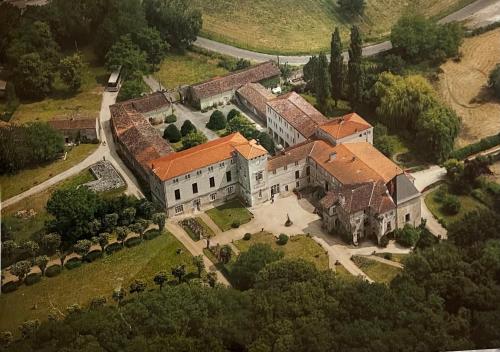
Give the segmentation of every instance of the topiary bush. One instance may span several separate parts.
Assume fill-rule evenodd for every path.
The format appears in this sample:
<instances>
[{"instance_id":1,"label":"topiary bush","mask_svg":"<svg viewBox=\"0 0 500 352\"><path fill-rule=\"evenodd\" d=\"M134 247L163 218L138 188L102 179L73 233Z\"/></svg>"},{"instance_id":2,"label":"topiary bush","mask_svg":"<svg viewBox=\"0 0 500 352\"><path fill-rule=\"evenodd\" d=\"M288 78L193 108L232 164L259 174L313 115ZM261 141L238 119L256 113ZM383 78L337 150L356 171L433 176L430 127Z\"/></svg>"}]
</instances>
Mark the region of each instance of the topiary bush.
<instances>
[{"instance_id":1,"label":"topiary bush","mask_svg":"<svg viewBox=\"0 0 500 352\"><path fill-rule=\"evenodd\" d=\"M85 255L84 260L89 263L94 261L102 257L103 254L101 250L97 249L94 250L90 252Z\"/></svg>"},{"instance_id":2,"label":"topiary bush","mask_svg":"<svg viewBox=\"0 0 500 352\"><path fill-rule=\"evenodd\" d=\"M211 115L209 121L206 126L208 128L215 131L224 129L226 127L227 123L226 119L224 115L221 111L217 110L215 110Z\"/></svg>"},{"instance_id":3,"label":"topiary bush","mask_svg":"<svg viewBox=\"0 0 500 352\"><path fill-rule=\"evenodd\" d=\"M81 266L82 262L81 259L77 258L72 258L66 262L64 266L65 266L66 269L71 270Z\"/></svg>"},{"instance_id":4,"label":"topiary bush","mask_svg":"<svg viewBox=\"0 0 500 352\"><path fill-rule=\"evenodd\" d=\"M232 222L231 225L232 228L239 228L240 226L240 221L236 220Z\"/></svg>"},{"instance_id":5,"label":"topiary bush","mask_svg":"<svg viewBox=\"0 0 500 352\"><path fill-rule=\"evenodd\" d=\"M277 242L280 245L286 245L289 239L289 235L288 237L287 235L282 233L282 234L279 235Z\"/></svg>"},{"instance_id":6,"label":"topiary bush","mask_svg":"<svg viewBox=\"0 0 500 352\"><path fill-rule=\"evenodd\" d=\"M50 277L54 277L60 274L62 270L62 268L60 265L54 264L56 265L52 265L46 269L45 274L45 276Z\"/></svg>"},{"instance_id":7,"label":"topiary bush","mask_svg":"<svg viewBox=\"0 0 500 352\"><path fill-rule=\"evenodd\" d=\"M30 285L32 285L40 281L42 277L42 274L37 272L38 273L32 273L28 274L24 280L24 283L29 286Z\"/></svg>"},{"instance_id":8,"label":"topiary bush","mask_svg":"<svg viewBox=\"0 0 500 352\"><path fill-rule=\"evenodd\" d=\"M153 229L146 232L143 237L146 240L151 240L161 235L161 232L157 230Z\"/></svg>"},{"instance_id":9,"label":"topiary bush","mask_svg":"<svg viewBox=\"0 0 500 352\"><path fill-rule=\"evenodd\" d=\"M168 126L167 127L164 131L163 138L168 140L168 141L172 143L176 143L180 141L182 137L181 134L181 133L176 126L177 125L172 124Z\"/></svg>"},{"instance_id":10,"label":"topiary bush","mask_svg":"<svg viewBox=\"0 0 500 352\"><path fill-rule=\"evenodd\" d=\"M122 243L116 242L108 245L105 249L105 250L107 254L111 254L122 249L123 248L121 244Z\"/></svg>"},{"instance_id":11,"label":"topiary bush","mask_svg":"<svg viewBox=\"0 0 500 352\"><path fill-rule=\"evenodd\" d=\"M125 245L128 249L129 248L139 245L142 241L143 240L139 237L134 237L132 238L131 238L126 241L125 240Z\"/></svg>"},{"instance_id":12,"label":"topiary bush","mask_svg":"<svg viewBox=\"0 0 500 352\"><path fill-rule=\"evenodd\" d=\"M177 120L177 118L175 114L170 114L172 115L168 115L165 119L165 123L175 123Z\"/></svg>"},{"instance_id":13,"label":"topiary bush","mask_svg":"<svg viewBox=\"0 0 500 352\"><path fill-rule=\"evenodd\" d=\"M251 239L251 234L249 233L245 233L243 237L243 240L247 241Z\"/></svg>"},{"instance_id":14,"label":"topiary bush","mask_svg":"<svg viewBox=\"0 0 500 352\"><path fill-rule=\"evenodd\" d=\"M236 109L232 109L227 115L227 122L231 121L233 118L240 115L240 112Z\"/></svg>"},{"instance_id":15,"label":"topiary bush","mask_svg":"<svg viewBox=\"0 0 500 352\"><path fill-rule=\"evenodd\" d=\"M461 208L461 204L457 196L452 195L448 195L443 201L443 205L442 207L443 211L449 215L454 215L458 214Z\"/></svg>"},{"instance_id":16,"label":"topiary bush","mask_svg":"<svg viewBox=\"0 0 500 352\"><path fill-rule=\"evenodd\" d=\"M17 289L19 285L17 281L11 281L2 285L1 288L2 293L9 293L17 290Z\"/></svg>"},{"instance_id":17,"label":"topiary bush","mask_svg":"<svg viewBox=\"0 0 500 352\"><path fill-rule=\"evenodd\" d=\"M387 246L389 243L389 236L385 235L381 237L379 242L379 246L383 248L387 247Z\"/></svg>"}]
</instances>

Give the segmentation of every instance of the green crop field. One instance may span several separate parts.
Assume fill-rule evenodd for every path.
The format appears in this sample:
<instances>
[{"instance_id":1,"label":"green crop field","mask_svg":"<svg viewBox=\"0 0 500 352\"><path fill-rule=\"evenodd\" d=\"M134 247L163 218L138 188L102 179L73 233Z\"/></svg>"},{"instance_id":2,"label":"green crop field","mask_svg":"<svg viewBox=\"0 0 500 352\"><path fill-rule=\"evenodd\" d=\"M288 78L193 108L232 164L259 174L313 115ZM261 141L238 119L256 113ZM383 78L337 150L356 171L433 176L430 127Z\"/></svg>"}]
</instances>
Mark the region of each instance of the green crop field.
<instances>
[{"instance_id":1,"label":"green crop field","mask_svg":"<svg viewBox=\"0 0 500 352\"><path fill-rule=\"evenodd\" d=\"M473 0L416 0L412 1L390 0L367 0L364 15L352 17L342 13L334 0L214 0L192 0L203 13L203 36L247 49L270 53L293 54L318 52L329 47L331 33L335 26L340 26L345 40L348 36L349 27L354 23L360 26L366 40L374 42L387 37L391 27L404 12L415 13L419 12L427 16L440 17L469 4Z\"/></svg>"}]
</instances>

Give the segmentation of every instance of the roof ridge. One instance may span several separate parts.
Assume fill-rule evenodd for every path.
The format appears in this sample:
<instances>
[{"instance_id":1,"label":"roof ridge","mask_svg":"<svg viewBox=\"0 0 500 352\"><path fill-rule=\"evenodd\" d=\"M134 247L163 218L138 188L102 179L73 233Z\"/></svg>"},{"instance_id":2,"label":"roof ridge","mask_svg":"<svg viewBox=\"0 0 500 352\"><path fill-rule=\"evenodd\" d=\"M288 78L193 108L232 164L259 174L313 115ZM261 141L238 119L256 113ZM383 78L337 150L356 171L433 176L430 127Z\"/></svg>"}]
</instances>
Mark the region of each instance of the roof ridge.
<instances>
[{"instance_id":1,"label":"roof ridge","mask_svg":"<svg viewBox=\"0 0 500 352\"><path fill-rule=\"evenodd\" d=\"M340 146L344 146L361 162L369 169L371 170L380 177L382 177L384 180L383 175L382 175L376 170L370 166L356 154L353 150L346 146L350 145L354 145L359 144L359 145L364 144L370 144L367 142L356 142L354 143L348 143L338 145ZM401 170L403 170L400 168L389 159L395 166ZM376 150L380 153L381 152L377 150L379 149L373 148ZM385 155L383 156L388 159ZM398 176L399 174L395 175Z\"/></svg>"}]
</instances>

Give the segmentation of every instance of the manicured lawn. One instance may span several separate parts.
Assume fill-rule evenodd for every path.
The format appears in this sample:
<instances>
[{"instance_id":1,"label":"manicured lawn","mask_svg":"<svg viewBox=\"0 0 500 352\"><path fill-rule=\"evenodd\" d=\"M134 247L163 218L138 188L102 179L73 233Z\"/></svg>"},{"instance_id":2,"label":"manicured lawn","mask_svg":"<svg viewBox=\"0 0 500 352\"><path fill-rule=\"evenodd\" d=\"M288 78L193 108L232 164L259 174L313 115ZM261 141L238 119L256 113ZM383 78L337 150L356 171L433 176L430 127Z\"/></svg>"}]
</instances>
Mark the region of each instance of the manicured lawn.
<instances>
[{"instance_id":1,"label":"manicured lawn","mask_svg":"<svg viewBox=\"0 0 500 352\"><path fill-rule=\"evenodd\" d=\"M327 118L333 118L342 116L347 114L351 112L352 110L348 102L344 100L339 100L336 108L334 108L332 112L328 114ZM303 93L304 94L300 94L304 99L317 108L316 103L317 105L317 102L315 96L311 94Z\"/></svg>"},{"instance_id":2,"label":"manicured lawn","mask_svg":"<svg viewBox=\"0 0 500 352\"><path fill-rule=\"evenodd\" d=\"M202 54L188 51L183 55L175 54L169 54L160 66L160 70L153 75L160 80L161 84L169 89L176 88L182 85L188 85L210 79L216 76L222 75L229 72L225 69L217 66L219 59L210 57Z\"/></svg>"},{"instance_id":3,"label":"manicured lawn","mask_svg":"<svg viewBox=\"0 0 500 352\"><path fill-rule=\"evenodd\" d=\"M1 200L5 200L23 192L38 184L43 182L56 175L63 172L84 160L94 152L97 148L99 144L82 144L69 149L66 160L61 159L44 166L39 167L32 169L27 169L13 175L0 175Z\"/></svg>"},{"instance_id":4,"label":"manicured lawn","mask_svg":"<svg viewBox=\"0 0 500 352\"><path fill-rule=\"evenodd\" d=\"M231 225L235 222L239 222L240 225L247 223L252 219L252 215L242 204L239 200L235 199L228 202L218 207L211 209L206 212L210 217L222 231L226 231L232 229Z\"/></svg>"},{"instance_id":5,"label":"manicured lawn","mask_svg":"<svg viewBox=\"0 0 500 352\"><path fill-rule=\"evenodd\" d=\"M41 192L26 198L9 207L2 210L2 219L12 233L15 240L19 242L24 239L31 239L38 232L43 229L45 221L49 220L51 216L46 211L45 206L51 194L57 189L61 189L73 187L90 181L94 179L89 170L85 170L80 173L57 184ZM21 210L28 210L32 209L37 213L32 219L24 219L15 217L15 213Z\"/></svg>"},{"instance_id":6,"label":"manicured lawn","mask_svg":"<svg viewBox=\"0 0 500 352\"><path fill-rule=\"evenodd\" d=\"M437 191L436 190L426 195L425 200L426 205L434 216L443 223L447 226L463 218L463 216L469 212L485 208L485 206L481 203L472 197L467 195L461 195L457 196L461 204L461 208L457 215L449 215L444 212L442 208L442 204L436 201L434 197Z\"/></svg>"},{"instance_id":7,"label":"manicured lawn","mask_svg":"<svg viewBox=\"0 0 500 352\"><path fill-rule=\"evenodd\" d=\"M50 96L40 101L32 102L22 101L11 119L12 122L24 123L32 121L47 121L51 120L55 117L71 116L77 113L84 116L88 116L97 117L99 113L101 104L103 88L107 78L107 74L104 67L98 65L94 55L90 48L85 48L82 52L87 66L84 71L80 91L76 93L69 92L62 82L58 78L54 84L55 90Z\"/></svg>"},{"instance_id":8,"label":"manicured lawn","mask_svg":"<svg viewBox=\"0 0 500 352\"><path fill-rule=\"evenodd\" d=\"M43 278L41 282L31 286L22 285L16 292L0 295L0 331L9 330L15 333L18 325L28 319L38 319L45 320L54 307L64 312L66 307L75 303L85 306L93 297L104 296L110 301L113 290L119 287L127 288L133 279L141 279L145 281L149 288L154 288L153 277L159 271L166 271L169 275L169 280L175 280L170 273L172 267L182 264L186 264L188 273L194 272L191 255L175 237L169 234L164 234L150 241L146 241L135 247L123 250L89 264L85 264L73 270L64 270L59 276L51 278ZM176 254L177 249L182 249L182 253ZM32 308L36 305L36 309Z\"/></svg>"},{"instance_id":9,"label":"manicured lawn","mask_svg":"<svg viewBox=\"0 0 500 352\"><path fill-rule=\"evenodd\" d=\"M391 26L406 12L412 13L417 12L429 16L436 16L443 15L454 9L464 6L474 0L422 0L417 2L394 0L375 0L367 1L363 16L350 16L343 14L337 5L337 1L313 0L282 0L278 2L265 0L237 0L233 1L221 0L193 0L193 4L201 9L203 16L202 36L207 37L247 49L275 54L292 54L318 52L322 50L329 50L331 34L336 25L340 27L344 44L348 43L349 28L354 24L359 25L364 36L367 41L376 41L389 36Z\"/></svg>"},{"instance_id":10,"label":"manicured lawn","mask_svg":"<svg viewBox=\"0 0 500 352\"><path fill-rule=\"evenodd\" d=\"M386 257L386 254L390 254L390 259L387 260L390 260L398 263L402 263L404 259L408 257L410 255L406 254L402 254L388 253L375 253L375 256L377 256L381 258L387 259Z\"/></svg>"},{"instance_id":11,"label":"manicured lawn","mask_svg":"<svg viewBox=\"0 0 500 352\"><path fill-rule=\"evenodd\" d=\"M349 271L347 271L343 265L340 264L335 266L335 272L338 277L347 281L353 281L357 279L356 277L352 275Z\"/></svg>"},{"instance_id":12,"label":"manicured lawn","mask_svg":"<svg viewBox=\"0 0 500 352\"><path fill-rule=\"evenodd\" d=\"M327 270L329 267L329 258L322 247L311 238L304 235L299 235L290 237L288 243L285 245L278 245L276 242L276 238L273 234L266 232L259 232L251 235L251 239L247 241L242 239L235 242L234 245L241 251L247 251L250 247L252 245L259 243L269 244L273 249L283 251L286 258L302 259L314 263L319 270Z\"/></svg>"},{"instance_id":13,"label":"manicured lawn","mask_svg":"<svg viewBox=\"0 0 500 352\"><path fill-rule=\"evenodd\" d=\"M365 257L355 256L354 259L355 264L365 273L368 277L377 282L384 283L388 283L401 272L401 269L373 260L369 259Z\"/></svg>"}]
</instances>

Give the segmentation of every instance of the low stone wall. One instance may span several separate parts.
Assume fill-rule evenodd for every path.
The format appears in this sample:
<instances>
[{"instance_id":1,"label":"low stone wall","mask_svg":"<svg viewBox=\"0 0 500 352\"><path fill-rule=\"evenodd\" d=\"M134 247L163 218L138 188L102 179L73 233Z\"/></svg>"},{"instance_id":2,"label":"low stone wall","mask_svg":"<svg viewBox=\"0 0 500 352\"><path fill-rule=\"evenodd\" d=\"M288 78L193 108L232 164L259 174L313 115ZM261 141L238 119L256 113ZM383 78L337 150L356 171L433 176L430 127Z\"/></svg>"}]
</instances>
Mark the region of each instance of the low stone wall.
<instances>
[{"instance_id":1,"label":"low stone wall","mask_svg":"<svg viewBox=\"0 0 500 352\"><path fill-rule=\"evenodd\" d=\"M91 166L90 170L96 179L95 181L91 181L83 185L96 192L104 192L124 187L126 184L122 178L113 166L110 161L100 161Z\"/></svg>"}]
</instances>

